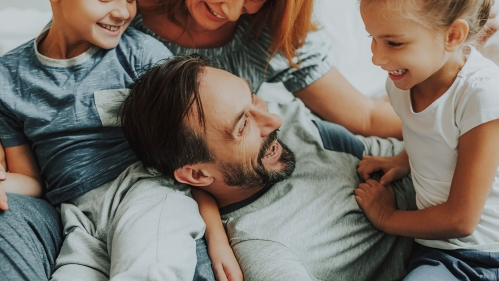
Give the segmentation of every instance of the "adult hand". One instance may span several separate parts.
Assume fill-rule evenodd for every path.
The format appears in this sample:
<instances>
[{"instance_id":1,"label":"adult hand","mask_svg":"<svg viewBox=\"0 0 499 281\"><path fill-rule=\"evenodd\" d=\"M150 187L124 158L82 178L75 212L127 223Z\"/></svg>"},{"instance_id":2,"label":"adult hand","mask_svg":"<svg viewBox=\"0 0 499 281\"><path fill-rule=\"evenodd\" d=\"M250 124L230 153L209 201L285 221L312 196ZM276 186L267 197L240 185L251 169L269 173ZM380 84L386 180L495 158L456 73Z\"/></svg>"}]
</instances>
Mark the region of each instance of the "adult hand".
<instances>
[{"instance_id":1,"label":"adult hand","mask_svg":"<svg viewBox=\"0 0 499 281\"><path fill-rule=\"evenodd\" d=\"M394 157L380 157L364 156L362 160L358 164L357 172L363 181L370 179L372 174L378 171L383 171L384 173L380 180L380 184L386 185L390 183L395 180L402 178L409 173L410 169L407 157L405 153Z\"/></svg>"},{"instance_id":2,"label":"adult hand","mask_svg":"<svg viewBox=\"0 0 499 281\"><path fill-rule=\"evenodd\" d=\"M391 186L385 186L372 179L368 179L365 183L361 183L358 188L354 191L356 200L359 206L364 212L371 223L378 229L383 230L383 224L396 209L395 192Z\"/></svg>"},{"instance_id":3,"label":"adult hand","mask_svg":"<svg viewBox=\"0 0 499 281\"><path fill-rule=\"evenodd\" d=\"M243 281L243 275L238 263L231 248L227 242L219 245L208 246L209 255L212 261L212 265L217 281Z\"/></svg>"}]
</instances>

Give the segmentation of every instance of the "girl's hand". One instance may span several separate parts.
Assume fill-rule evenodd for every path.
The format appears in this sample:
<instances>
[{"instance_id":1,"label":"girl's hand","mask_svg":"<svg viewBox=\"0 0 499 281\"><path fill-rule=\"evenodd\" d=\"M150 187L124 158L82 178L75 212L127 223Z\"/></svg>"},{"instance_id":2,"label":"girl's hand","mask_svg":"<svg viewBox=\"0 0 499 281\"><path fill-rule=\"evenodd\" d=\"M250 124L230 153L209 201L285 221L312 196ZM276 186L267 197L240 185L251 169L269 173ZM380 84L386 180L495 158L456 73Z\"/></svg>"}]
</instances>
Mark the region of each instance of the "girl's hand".
<instances>
[{"instance_id":1,"label":"girl's hand","mask_svg":"<svg viewBox=\"0 0 499 281\"><path fill-rule=\"evenodd\" d=\"M384 186L372 179L368 179L365 183L361 183L358 188L354 191L356 200L359 206L364 212L372 224L378 229L383 231L383 227L384 223L396 209L395 194L391 186Z\"/></svg>"},{"instance_id":2,"label":"girl's hand","mask_svg":"<svg viewBox=\"0 0 499 281\"><path fill-rule=\"evenodd\" d=\"M216 280L221 281L243 281L243 275L238 263L230 246L228 243L217 243L208 246L208 250L210 258L212 262L212 266L215 274Z\"/></svg>"},{"instance_id":3,"label":"girl's hand","mask_svg":"<svg viewBox=\"0 0 499 281\"><path fill-rule=\"evenodd\" d=\"M407 154L404 152L394 157L380 157L364 156L362 160L358 164L357 172L363 181L370 179L372 174L378 171L383 171L384 175L381 177L380 182L382 185L386 185L390 183L395 180L402 178L409 173L410 167L408 161Z\"/></svg>"}]
</instances>

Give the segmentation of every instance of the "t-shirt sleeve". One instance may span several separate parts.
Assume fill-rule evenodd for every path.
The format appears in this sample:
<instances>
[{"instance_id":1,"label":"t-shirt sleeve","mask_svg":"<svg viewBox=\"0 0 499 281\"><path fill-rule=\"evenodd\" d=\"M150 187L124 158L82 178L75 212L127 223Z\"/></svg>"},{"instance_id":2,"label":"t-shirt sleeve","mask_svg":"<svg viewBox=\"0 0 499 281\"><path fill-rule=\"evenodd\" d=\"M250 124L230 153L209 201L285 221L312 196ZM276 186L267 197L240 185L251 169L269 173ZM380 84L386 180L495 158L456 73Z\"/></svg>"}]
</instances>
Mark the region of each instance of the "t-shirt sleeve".
<instances>
[{"instance_id":1,"label":"t-shirt sleeve","mask_svg":"<svg viewBox=\"0 0 499 281\"><path fill-rule=\"evenodd\" d=\"M456 121L461 135L480 125L499 118L499 79L488 79L486 80L478 79L468 84L463 95L460 97L456 111Z\"/></svg>"},{"instance_id":2,"label":"t-shirt sleeve","mask_svg":"<svg viewBox=\"0 0 499 281\"><path fill-rule=\"evenodd\" d=\"M23 122L16 117L14 113L10 110L11 106L10 103L15 103L16 96L14 92L15 86L13 81L10 81L10 77L15 74L8 70L9 69L3 66L4 62L0 62L0 139L3 146L8 147L16 146L28 143L28 140L23 131Z\"/></svg>"},{"instance_id":3,"label":"t-shirt sleeve","mask_svg":"<svg viewBox=\"0 0 499 281\"><path fill-rule=\"evenodd\" d=\"M404 147L404 143L394 138L365 137L361 136L356 136L364 145L364 156L376 156L387 157L394 156L399 154L403 151Z\"/></svg>"},{"instance_id":4,"label":"t-shirt sleeve","mask_svg":"<svg viewBox=\"0 0 499 281\"><path fill-rule=\"evenodd\" d=\"M147 68L146 69L162 60L166 59L172 56L172 52L163 44L156 39L152 37L147 35L144 39L142 52L142 56L140 60L143 68Z\"/></svg>"},{"instance_id":5,"label":"t-shirt sleeve","mask_svg":"<svg viewBox=\"0 0 499 281\"><path fill-rule=\"evenodd\" d=\"M283 55L277 55L273 57L269 63L270 70L272 75L267 82L282 82L288 91L292 92L296 92L308 86L326 74L334 65L334 60L331 54L332 45L330 35L324 28L308 34L304 45L297 50L297 56L294 58L294 62L300 62L299 68L294 68L290 66L288 61Z\"/></svg>"}]
</instances>

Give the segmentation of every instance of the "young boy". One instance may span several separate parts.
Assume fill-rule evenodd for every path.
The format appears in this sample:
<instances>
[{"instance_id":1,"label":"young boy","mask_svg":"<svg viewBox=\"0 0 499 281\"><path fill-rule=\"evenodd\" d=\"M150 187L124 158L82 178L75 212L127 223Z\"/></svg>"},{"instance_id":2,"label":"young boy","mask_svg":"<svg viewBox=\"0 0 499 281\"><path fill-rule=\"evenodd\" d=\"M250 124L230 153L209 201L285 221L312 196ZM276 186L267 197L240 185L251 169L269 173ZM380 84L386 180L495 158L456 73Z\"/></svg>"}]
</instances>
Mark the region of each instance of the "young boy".
<instances>
[{"instance_id":1,"label":"young boy","mask_svg":"<svg viewBox=\"0 0 499 281\"><path fill-rule=\"evenodd\" d=\"M0 138L5 149L6 163L9 173L1 184L6 191L36 196L41 195L46 181L47 189L46 197L53 204L60 204L65 237L52 280L77 280L79 276L87 280L125 279L130 280L171 280L175 279L192 280L196 264L196 239L203 237L204 225L196 204L189 195L189 189L149 172L138 163L120 128L117 113L126 94L125 88L150 65L172 54L158 41L133 29L126 29L136 13L135 0L51 0L53 15L52 26L35 39L0 57ZM0 204L0 208L5 210L9 206Z\"/></svg>"}]
</instances>

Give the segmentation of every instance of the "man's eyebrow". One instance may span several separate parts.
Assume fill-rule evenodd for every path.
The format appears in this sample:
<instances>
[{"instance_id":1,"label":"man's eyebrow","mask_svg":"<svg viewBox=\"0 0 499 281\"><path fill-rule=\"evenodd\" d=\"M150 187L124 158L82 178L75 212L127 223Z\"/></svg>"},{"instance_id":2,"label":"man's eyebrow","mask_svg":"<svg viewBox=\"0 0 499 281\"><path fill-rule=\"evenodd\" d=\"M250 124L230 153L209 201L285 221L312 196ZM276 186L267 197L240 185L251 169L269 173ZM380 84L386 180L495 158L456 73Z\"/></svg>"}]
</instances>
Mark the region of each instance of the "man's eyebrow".
<instances>
[{"instance_id":1,"label":"man's eyebrow","mask_svg":"<svg viewBox=\"0 0 499 281\"><path fill-rule=\"evenodd\" d=\"M243 110L234 120L231 128L231 136L233 131L234 133L235 128L239 122L244 116L246 112L244 111ZM250 92L249 90L251 97L252 101L253 100L253 96L254 94L252 90L252 88L250 82L246 79L242 78L248 85Z\"/></svg>"}]
</instances>

